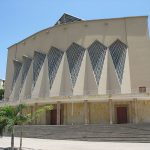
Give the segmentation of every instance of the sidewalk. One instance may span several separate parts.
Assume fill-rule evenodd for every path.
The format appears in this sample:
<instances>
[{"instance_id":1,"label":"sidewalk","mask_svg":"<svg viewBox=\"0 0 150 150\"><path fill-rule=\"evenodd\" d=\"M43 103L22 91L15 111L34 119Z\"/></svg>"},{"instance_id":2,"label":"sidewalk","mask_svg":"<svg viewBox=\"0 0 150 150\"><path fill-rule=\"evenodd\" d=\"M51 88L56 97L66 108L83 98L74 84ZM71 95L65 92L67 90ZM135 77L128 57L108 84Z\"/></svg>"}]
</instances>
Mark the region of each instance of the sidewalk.
<instances>
[{"instance_id":1,"label":"sidewalk","mask_svg":"<svg viewBox=\"0 0 150 150\"><path fill-rule=\"evenodd\" d=\"M96 142L78 141L58 140L40 139L27 138L23 138L23 146L25 149L34 150L150 150L150 143L124 143L106 142ZM4 138L0 138L0 147L6 147L10 146L10 137L2 137ZM15 138L15 146L19 147L19 138Z\"/></svg>"}]
</instances>

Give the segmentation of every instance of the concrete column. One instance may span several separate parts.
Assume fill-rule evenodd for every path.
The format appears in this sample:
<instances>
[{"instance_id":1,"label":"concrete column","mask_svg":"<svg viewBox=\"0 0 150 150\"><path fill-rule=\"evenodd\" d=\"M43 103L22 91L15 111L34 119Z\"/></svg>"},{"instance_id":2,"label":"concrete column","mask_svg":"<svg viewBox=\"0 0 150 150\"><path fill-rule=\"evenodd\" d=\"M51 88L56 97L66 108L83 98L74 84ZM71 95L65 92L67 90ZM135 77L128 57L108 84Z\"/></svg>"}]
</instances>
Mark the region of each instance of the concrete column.
<instances>
[{"instance_id":1,"label":"concrete column","mask_svg":"<svg viewBox=\"0 0 150 150\"><path fill-rule=\"evenodd\" d=\"M72 122L72 126L74 123L74 103L72 101L71 110Z\"/></svg>"},{"instance_id":2,"label":"concrete column","mask_svg":"<svg viewBox=\"0 0 150 150\"><path fill-rule=\"evenodd\" d=\"M34 106L30 106L30 109L31 117L33 117L34 110ZM34 124L32 120L31 124Z\"/></svg>"},{"instance_id":3,"label":"concrete column","mask_svg":"<svg viewBox=\"0 0 150 150\"><path fill-rule=\"evenodd\" d=\"M109 105L109 118L110 124L113 124L113 112L112 103L112 99L109 99L109 103L108 101Z\"/></svg>"},{"instance_id":4,"label":"concrete column","mask_svg":"<svg viewBox=\"0 0 150 150\"><path fill-rule=\"evenodd\" d=\"M85 124L89 124L89 108L88 101L86 99L84 102L84 112L85 120Z\"/></svg>"},{"instance_id":5,"label":"concrete column","mask_svg":"<svg viewBox=\"0 0 150 150\"><path fill-rule=\"evenodd\" d=\"M129 123L133 123L133 118L132 107L133 109L132 104L134 102L130 101L129 104L129 113L128 111L129 116L128 114L129 119Z\"/></svg>"},{"instance_id":6,"label":"concrete column","mask_svg":"<svg viewBox=\"0 0 150 150\"><path fill-rule=\"evenodd\" d=\"M134 117L134 123L138 123L138 116L137 103L137 99L135 97L134 101L134 105L135 117L134 115L135 119Z\"/></svg>"},{"instance_id":7,"label":"concrete column","mask_svg":"<svg viewBox=\"0 0 150 150\"><path fill-rule=\"evenodd\" d=\"M57 125L60 125L61 123L61 119L60 121L61 117L60 114L61 116L61 104L58 100L57 105Z\"/></svg>"},{"instance_id":8,"label":"concrete column","mask_svg":"<svg viewBox=\"0 0 150 150\"><path fill-rule=\"evenodd\" d=\"M34 112L37 111L38 107L38 103L35 103L34 108ZM34 122L35 124L36 126L38 122L37 118L36 117Z\"/></svg>"}]
</instances>

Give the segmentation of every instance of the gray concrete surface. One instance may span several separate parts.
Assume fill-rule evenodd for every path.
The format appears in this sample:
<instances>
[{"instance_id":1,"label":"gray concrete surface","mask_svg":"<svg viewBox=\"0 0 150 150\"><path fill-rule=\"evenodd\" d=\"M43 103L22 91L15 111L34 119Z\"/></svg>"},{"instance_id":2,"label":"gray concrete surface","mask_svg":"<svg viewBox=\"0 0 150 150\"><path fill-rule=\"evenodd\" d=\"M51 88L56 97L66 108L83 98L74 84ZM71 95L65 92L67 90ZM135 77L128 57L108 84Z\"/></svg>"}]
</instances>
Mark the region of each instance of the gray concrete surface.
<instances>
[{"instance_id":1,"label":"gray concrete surface","mask_svg":"<svg viewBox=\"0 0 150 150\"><path fill-rule=\"evenodd\" d=\"M24 138L23 141L23 145L24 149L37 150L149 150L150 148L150 143L132 143L106 142L96 142L78 141L60 140L41 139L28 138ZM6 147L10 146L10 137L2 137L4 138L0 138L0 147ZM15 138L15 146L19 147L19 138Z\"/></svg>"},{"instance_id":2,"label":"gray concrete surface","mask_svg":"<svg viewBox=\"0 0 150 150\"><path fill-rule=\"evenodd\" d=\"M26 138L37 138L44 139L63 140L74 140L81 141L110 142L127 142L146 143L150 143L150 124L115 124L111 125L63 125L59 126L47 125L28 125L23 127L23 137ZM15 136L18 137L20 136L21 128L20 126L16 126L15 131ZM5 134L5 136L10 136L10 134Z\"/></svg>"}]
</instances>

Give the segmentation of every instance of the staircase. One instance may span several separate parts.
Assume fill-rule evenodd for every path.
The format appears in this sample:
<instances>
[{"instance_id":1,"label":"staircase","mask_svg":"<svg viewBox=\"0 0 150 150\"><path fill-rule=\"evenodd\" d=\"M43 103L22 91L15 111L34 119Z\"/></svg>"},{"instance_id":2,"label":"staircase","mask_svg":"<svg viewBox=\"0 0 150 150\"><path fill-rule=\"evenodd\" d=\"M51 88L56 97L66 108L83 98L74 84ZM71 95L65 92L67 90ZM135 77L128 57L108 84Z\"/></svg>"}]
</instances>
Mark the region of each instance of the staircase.
<instances>
[{"instance_id":1,"label":"staircase","mask_svg":"<svg viewBox=\"0 0 150 150\"><path fill-rule=\"evenodd\" d=\"M27 125L23 127L23 135L24 137L33 138L54 139L63 140L73 140L92 141L107 141L126 142L150 142L150 124L114 124L112 125L63 125L59 126L43 125ZM20 136L21 127L20 126L16 126L15 131L16 131L15 136Z\"/></svg>"}]
</instances>

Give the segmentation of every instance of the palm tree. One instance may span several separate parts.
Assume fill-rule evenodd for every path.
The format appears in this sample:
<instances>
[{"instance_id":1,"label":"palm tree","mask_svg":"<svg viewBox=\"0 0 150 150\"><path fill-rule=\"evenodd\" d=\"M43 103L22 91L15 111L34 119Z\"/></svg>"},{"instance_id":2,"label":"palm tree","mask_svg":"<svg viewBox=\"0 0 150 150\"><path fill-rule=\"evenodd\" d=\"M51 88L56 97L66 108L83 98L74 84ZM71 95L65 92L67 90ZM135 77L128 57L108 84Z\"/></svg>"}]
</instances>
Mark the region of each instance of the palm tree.
<instances>
[{"instance_id":1,"label":"palm tree","mask_svg":"<svg viewBox=\"0 0 150 150\"><path fill-rule=\"evenodd\" d=\"M22 107L21 105L22 109L20 109L20 122L18 122L18 125L21 125L20 141L20 146L19 150L22 150L22 143L23 129L23 125L28 123L32 123L31 122L38 119L44 111L51 110L53 109L53 106L51 105L47 105L39 107L33 114L29 113L30 114L24 113L23 114L23 109L28 107L26 106L28 105L22 105Z\"/></svg>"},{"instance_id":2,"label":"palm tree","mask_svg":"<svg viewBox=\"0 0 150 150\"><path fill-rule=\"evenodd\" d=\"M1 108L0 109L0 122L1 126L0 127L1 134L2 136L4 129L5 131L6 127L11 134L11 149L14 150L14 127L17 123L18 117L18 111L16 110L20 110L15 108L15 107L10 106L6 106Z\"/></svg>"},{"instance_id":3,"label":"palm tree","mask_svg":"<svg viewBox=\"0 0 150 150\"><path fill-rule=\"evenodd\" d=\"M24 104L20 104L14 107L15 106L5 106L0 108L0 135L2 136L5 129L7 129L11 134L11 149L14 150L14 137L15 129L15 125L21 125L21 127L22 129L23 125L28 123L36 119L40 116L40 114L46 110L51 110L54 108L50 105L44 106L38 109L34 113L34 114L30 115L32 114L23 113L23 112L27 107L28 106ZM21 130L20 139L20 150L22 149L22 130Z\"/></svg>"}]
</instances>

